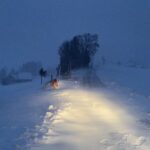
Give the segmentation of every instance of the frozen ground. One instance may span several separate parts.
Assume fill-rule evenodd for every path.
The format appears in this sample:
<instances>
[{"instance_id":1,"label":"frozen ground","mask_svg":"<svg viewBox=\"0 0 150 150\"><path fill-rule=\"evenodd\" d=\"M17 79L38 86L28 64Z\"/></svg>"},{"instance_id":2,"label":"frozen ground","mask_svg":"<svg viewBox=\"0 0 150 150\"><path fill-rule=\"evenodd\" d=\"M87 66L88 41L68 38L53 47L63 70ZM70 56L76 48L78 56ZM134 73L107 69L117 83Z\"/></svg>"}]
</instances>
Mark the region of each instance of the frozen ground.
<instances>
[{"instance_id":1,"label":"frozen ground","mask_svg":"<svg viewBox=\"0 0 150 150\"><path fill-rule=\"evenodd\" d=\"M0 113L1 118L0 121L0 149L9 150L17 149L22 150L26 149L31 150L47 150L51 149L56 150L125 150L149 150L150 144L150 100L149 91L150 87L148 83L149 76L150 71L145 69L141 70L116 67L106 67L97 72L106 86L102 88L99 87L90 89L92 88L83 87L78 81L60 81L60 89L53 91L48 89L46 90L42 90L37 81L25 84L6 87L0 87L1 98ZM140 81L141 86L137 86Z\"/></svg>"}]
</instances>

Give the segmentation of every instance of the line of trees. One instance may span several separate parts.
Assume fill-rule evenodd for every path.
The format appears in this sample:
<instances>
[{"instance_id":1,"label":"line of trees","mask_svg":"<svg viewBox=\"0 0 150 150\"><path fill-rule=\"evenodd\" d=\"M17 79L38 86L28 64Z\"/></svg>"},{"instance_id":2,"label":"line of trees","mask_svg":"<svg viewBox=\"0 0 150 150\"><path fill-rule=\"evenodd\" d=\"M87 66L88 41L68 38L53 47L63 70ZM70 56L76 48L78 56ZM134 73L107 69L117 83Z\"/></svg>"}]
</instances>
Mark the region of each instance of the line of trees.
<instances>
[{"instance_id":1,"label":"line of trees","mask_svg":"<svg viewBox=\"0 0 150 150\"><path fill-rule=\"evenodd\" d=\"M75 69L77 69L89 67L89 66L91 62L92 58L97 51L99 47L98 40L98 36L99 35L95 34L86 33L86 34L74 36L70 41L66 41L61 45L59 49L60 63L58 69L59 70L61 75L68 74L70 73L70 70Z\"/></svg>"}]
</instances>

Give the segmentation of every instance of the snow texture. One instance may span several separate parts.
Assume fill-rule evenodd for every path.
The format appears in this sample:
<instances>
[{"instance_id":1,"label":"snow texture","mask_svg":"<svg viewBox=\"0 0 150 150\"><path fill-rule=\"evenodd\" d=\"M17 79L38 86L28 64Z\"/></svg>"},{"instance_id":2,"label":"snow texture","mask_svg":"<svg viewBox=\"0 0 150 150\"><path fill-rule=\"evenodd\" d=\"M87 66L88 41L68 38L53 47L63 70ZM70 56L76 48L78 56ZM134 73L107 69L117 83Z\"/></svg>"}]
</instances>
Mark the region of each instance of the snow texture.
<instances>
[{"instance_id":1,"label":"snow texture","mask_svg":"<svg viewBox=\"0 0 150 150\"><path fill-rule=\"evenodd\" d=\"M51 149L56 150L103 150L149 150L150 144L150 99L148 93L143 92L149 87L145 77L149 78L148 70L143 69L139 71L136 69L108 66L96 72L105 86L91 87L93 88L83 86L79 81L85 76L86 71L82 70L72 74L74 79L65 81L60 81L60 87L56 90L36 88L41 84L36 80L30 83L5 87L0 87L1 99L1 107L0 116L1 114L0 127L1 134L0 137L0 149L11 150L11 149L26 150L47 150ZM137 73L142 74L141 78L144 88L138 88L134 81L139 79ZM125 78L128 73L128 80Z\"/></svg>"}]
</instances>

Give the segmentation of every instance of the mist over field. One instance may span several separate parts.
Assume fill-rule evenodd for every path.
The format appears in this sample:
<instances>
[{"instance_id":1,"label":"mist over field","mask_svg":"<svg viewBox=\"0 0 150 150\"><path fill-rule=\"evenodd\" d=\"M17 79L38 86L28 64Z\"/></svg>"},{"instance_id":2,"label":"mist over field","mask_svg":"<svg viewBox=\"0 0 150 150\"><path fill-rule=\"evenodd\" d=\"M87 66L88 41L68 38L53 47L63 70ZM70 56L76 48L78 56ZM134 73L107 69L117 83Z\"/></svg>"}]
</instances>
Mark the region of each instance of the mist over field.
<instances>
[{"instance_id":1,"label":"mist over field","mask_svg":"<svg viewBox=\"0 0 150 150\"><path fill-rule=\"evenodd\" d=\"M109 60L126 62L129 60L133 59L145 65L149 66L150 48L150 2L147 0L101 0L50 0L52 1L46 0L43 1L39 0L0 0L0 67L8 66L9 68L19 66L23 63L31 60L40 61L47 66L56 66L59 61L57 52L60 45L66 40L68 40L75 35L83 33L97 33L99 36L100 49L98 58L100 59L101 54L105 56Z\"/></svg>"}]
</instances>

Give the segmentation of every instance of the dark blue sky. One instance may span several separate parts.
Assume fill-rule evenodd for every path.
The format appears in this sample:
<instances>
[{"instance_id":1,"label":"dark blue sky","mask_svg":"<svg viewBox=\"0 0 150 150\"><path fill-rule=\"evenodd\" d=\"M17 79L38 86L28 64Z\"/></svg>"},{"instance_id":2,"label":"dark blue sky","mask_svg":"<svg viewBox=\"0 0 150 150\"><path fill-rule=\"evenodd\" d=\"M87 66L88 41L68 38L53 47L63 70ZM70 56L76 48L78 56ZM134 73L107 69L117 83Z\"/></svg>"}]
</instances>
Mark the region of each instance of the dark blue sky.
<instances>
[{"instance_id":1,"label":"dark blue sky","mask_svg":"<svg viewBox=\"0 0 150 150\"><path fill-rule=\"evenodd\" d=\"M101 47L101 52L110 59L128 59L134 57L142 61L148 60L150 57L150 5L149 0L0 0L0 67L5 65L11 67L16 65L18 66L27 61L32 60L41 60L44 64L52 66L58 63L58 59L57 52L58 48L63 41L69 39L74 35L89 32L99 34Z\"/></svg>"}]
</instances>

